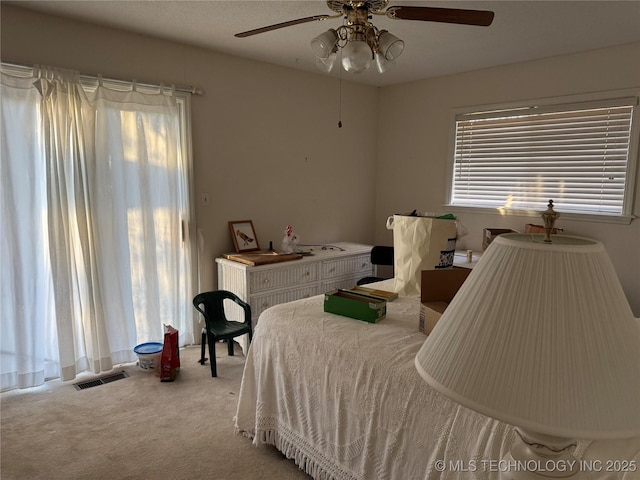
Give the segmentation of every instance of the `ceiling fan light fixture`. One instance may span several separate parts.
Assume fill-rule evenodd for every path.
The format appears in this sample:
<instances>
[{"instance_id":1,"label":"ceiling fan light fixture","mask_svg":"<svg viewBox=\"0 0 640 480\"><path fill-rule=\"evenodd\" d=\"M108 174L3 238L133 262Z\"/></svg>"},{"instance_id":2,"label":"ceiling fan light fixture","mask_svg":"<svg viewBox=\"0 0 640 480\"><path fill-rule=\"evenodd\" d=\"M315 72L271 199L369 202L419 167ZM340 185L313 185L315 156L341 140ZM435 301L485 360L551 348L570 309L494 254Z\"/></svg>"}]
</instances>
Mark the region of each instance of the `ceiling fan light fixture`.
<instances>
[{"instance_id":1,"label":"ceiling fan light fixture","mask_svg":"<svg viewBox=\"0 0 640 480\"><path fill-rule=\"evenodd\" d=\"M337 54L335 50L325 59L316 58L316 65L322 70L328 73L332 71L337 59Z\"/></svg>"},{"instance_id":2,"label":"ceiling fan light fixture","mask_svg":"<svg viewBox=\"0 0 640 480\"><path fill-rule=\"evenodd\" d=\"M402 53L404 49L404 42L396 36L392 34L385 30L382 30L378 37L378 43L380 51L387 61L392 61L399 57Z\"/></svg>"},{"instance_id":3,"label":"ceiling fan light fixture","mask_svg":"<svg viewBox=\"0 0 640 480\"><path fill-rule=\"evenodd\" d=\"M342 66L348 72L358 73L368 69L374 60L380 73L385 72L402 53L404 49L404 41L385 30L380 30L369 21L375 15L383 15L394 20L405 20L449 23L480 26L489 26L494 18L494 12L490 11L421 6L393 6L386 8L390 0L326 0L327 6L336 14L328 15L316 15L278 23L235 34L236 37L243 38L291 26L330 19L343 18L345 23L335 29L330 29L311 40L311 48L317 58L315 63L323 70L330 72L334 65L336 52L341 48Z\"/></svg>"},{"instance_id":4,"label":"ceiling fan light fixture","mask_svg":"<svg viewBox=\"0 0 640 480\"><path fill-rule=\"evenodd\" d=\"M381 52L374 52L374 56L376 67L379 73L382 74L386 72L395 65L395 60L387 60Z\"/></svg>"},{"instance_id":5,"label":"ceiling fan light fixture","mask_svg":"<svg viewBox=\"0 0 640 480\"><path fill-rule=\"evenodd\" d=\"M338 40L338 36L336 30L330 29L315 38L311 41L311 47L314 54L321 60L327 60L335 49Z\"/></svg>"},{"instance_id":6,"label":"ceiling fan light fixture","mask_svg":"<svg viewBox=\"0 0 640 480\"><path fill-rule=\"evenodd\" d=\"M373 53L367 42L360 40L351 40L343 47L342 54L342 65L345 71L352 73L359 73L368 69L372 62L373 58Z\"/></svg>"}]
</instances>

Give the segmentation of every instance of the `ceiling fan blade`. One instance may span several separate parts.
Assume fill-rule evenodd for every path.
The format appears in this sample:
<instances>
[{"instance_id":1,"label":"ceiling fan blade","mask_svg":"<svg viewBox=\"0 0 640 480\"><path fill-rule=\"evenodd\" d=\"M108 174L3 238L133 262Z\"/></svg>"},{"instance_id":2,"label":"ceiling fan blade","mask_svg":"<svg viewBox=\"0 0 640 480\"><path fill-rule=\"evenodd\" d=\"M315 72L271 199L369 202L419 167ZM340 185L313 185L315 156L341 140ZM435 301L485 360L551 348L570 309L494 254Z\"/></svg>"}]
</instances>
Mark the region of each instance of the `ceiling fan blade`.
<instances>
[{"instance_id":1,"label":"ceiling fan blade","mask_svg":"<svg viewBox=\"0 0 640 480\"><path fill-rule=\"evenodd\" d=\"M302 18L272 25L248 31L235 34L235 38L236 37L242 38L278 29L290 26L316 21L323 20L331 18L336 18L336 16L326 15L317 15L315 16Z\"/></svg>"},{"instance_id":2,"label":"ceiling fan blade","mask_svg":"<svg viewBox=\"0 0 640 480\"><path fill-rule=\"evenodd\" d=\"M481 26L488 26L492 23L494 16L494 12L488 11L427 7L398 6L394 6L387 9L385 12L390 18L408 20L430 21Z\"/></svg>"}]
</instances>

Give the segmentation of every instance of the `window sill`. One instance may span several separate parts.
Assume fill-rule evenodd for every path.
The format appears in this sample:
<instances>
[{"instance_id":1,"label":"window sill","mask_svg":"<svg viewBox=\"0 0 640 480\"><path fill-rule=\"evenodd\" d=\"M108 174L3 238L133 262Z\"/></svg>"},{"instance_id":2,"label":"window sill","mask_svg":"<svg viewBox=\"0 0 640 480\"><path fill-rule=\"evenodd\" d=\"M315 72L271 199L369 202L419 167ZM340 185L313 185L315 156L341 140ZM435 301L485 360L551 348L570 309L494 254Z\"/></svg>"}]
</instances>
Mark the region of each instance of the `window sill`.
<instances>
[{"instance_id":1,"label":"window sill","mask_svg":"<svg viewBox=\"0 0 640 480\"><path fill-rule=\"evenodd\" d=\"M540 211L507 209L508 208L476 207L455 205L445 204L446 211L452 213L463 213L486 214L491 214L505 216L520 216L540 218ZM633 215L617 215L595 214L584 214L559 211L562 219L579 221L603 223L624 224L628 225L637 217Z\"/></svg>"}]
</instances>

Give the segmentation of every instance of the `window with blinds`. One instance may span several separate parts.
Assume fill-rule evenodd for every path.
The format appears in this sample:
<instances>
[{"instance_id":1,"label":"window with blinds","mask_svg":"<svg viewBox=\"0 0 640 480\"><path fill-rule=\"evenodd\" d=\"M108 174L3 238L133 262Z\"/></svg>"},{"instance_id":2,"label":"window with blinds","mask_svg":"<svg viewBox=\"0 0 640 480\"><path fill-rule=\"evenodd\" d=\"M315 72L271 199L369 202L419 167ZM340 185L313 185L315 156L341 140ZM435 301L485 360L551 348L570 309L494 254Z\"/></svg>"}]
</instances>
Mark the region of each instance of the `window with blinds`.
<instances>
[{"instance_id":1,"label":"window with blinds","mask_svg":"<svg viewBox=\"0 0 640 480\"><path fill-rule=\"evenodd\" d=\"M543 210L550 199L554 199L554 208L561 212L607 215L629 215L631 211L631 188L636 159L630 159L631 151L637 158L637 140L632 133L632 119L638 104L638 96L569 104L524 106L511 109L457 114L455 118L455 140L450 205L521 210Z\"/></svg>"}]
</instances>

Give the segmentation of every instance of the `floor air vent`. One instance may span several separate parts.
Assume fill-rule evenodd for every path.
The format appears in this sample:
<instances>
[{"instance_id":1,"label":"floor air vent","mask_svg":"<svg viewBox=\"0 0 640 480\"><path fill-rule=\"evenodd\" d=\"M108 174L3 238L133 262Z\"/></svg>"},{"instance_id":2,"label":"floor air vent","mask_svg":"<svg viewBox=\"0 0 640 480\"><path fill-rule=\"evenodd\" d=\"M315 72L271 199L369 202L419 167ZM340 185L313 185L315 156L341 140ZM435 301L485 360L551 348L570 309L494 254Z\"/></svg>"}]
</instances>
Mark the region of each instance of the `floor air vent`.
<instances>
[{"instance_id":1,"label":"floor air vent","mask_svg":"<svg viewBox=\"0 0 640 480\"><path fill-rule=\"evenodd\" d=\"M129 375L124 371L118 373L112 374L94 379L74 384L75 390L82 390L106 384L111 382L129 377Z\"/></svg>"}]
</instances>

